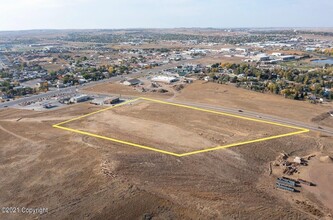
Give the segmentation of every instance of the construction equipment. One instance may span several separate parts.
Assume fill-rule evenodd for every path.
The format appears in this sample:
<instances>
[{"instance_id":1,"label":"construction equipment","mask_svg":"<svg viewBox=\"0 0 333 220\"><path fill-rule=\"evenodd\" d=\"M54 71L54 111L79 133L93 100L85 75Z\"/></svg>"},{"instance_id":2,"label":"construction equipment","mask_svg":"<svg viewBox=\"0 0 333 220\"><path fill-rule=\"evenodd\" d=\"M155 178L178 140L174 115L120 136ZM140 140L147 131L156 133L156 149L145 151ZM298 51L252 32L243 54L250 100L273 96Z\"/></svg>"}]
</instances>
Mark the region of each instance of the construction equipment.
<instances>
[{"instance_id":1,"label":"construction equipment","mask_svg":"<svg viewBox=\"0 0 333 220\"><path fill-rule=\"evenodd\" d=\"M277 178L277 183L283 184L286 185L295 186L293 187L297 186L296 182L289 180L281 178Z\"/></svg>"},{"instance_id":2,"label":"construction equipment","mask_svg":"<svg viewBox=\"0 0 333 220\"><path fill-rule=\"evenodd\" d=\"M282 179L284 179L292 181L296 183L299 183L298 180L293 179L288 177L282 176Z\"/></svg>"},{"instance_id":3,"label":"construction equipment","mask_svg":"<svg viewBox=\"0 0 333 220\"><path fill-rule=\"evenodd\" d=\"M288 191L293 192L297 192L296 189L293 188L279 183L277 181L276 186L277 188Z\"/></svg>"},{"instance_id":4,"label":"construction equipment","mask_svg":"<svg viewBox=\"0 0 333 220\"><path fill-rule=\"evenodd\" d=\"M311 182L301 179L298 179L296 180L302 184L310 186L315 186L315 184Z\"/></svg>"}]
</instances>

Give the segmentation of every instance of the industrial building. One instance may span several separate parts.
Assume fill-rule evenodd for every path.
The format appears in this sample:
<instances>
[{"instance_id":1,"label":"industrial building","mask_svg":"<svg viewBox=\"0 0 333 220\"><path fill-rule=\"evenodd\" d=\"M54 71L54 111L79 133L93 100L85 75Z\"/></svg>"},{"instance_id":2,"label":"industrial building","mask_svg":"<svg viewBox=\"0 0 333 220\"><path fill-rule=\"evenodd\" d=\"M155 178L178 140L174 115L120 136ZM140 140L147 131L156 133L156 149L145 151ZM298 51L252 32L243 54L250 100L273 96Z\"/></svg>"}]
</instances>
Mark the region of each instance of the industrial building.
<instances>
[{"instance_id":1,"label":"industrial building","mask_svg":"<svg viewBox=\"0 0 333 220\"><path fill-rule=\"evenodd\" d=\"M89 100L90 97L87 95L83 94L81 95L75 96L71 98L70 99L70 103L76 103L83 102Z\"/></svg>"},{"instance_id":2,"label":"industrial building","mask_svg":"<svg viewBox=\"0 0 333 220\"><path fill-rule=\"evenodd\" d=\"M170 83L178 81L179 79L175 77L169 76L156 76L152 78L151 81L155 82Z\"/></svg>"}]
</instances>

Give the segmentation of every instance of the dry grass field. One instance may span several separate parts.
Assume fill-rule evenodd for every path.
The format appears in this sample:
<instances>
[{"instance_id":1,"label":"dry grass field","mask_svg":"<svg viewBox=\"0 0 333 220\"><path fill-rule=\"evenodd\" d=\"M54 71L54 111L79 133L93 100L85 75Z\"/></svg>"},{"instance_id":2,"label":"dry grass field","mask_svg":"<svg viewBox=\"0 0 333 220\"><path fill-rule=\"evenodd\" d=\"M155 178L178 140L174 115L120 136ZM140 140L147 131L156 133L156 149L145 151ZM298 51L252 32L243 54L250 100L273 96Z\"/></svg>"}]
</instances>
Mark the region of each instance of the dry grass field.
<instances>
[{"instance_id":1,"label":"dry grass field","mask_svg":"<svg viewBox=\"0 0 333 220\"><path fill-rule=\"evenodd\" d=\"M118 83L106 83L99 86L92 86L94 87L85 88L84 91L86 91L90 93L103 94L112 94L122 96L131 96L129 97L137 96L141 96L159 98L166 99L171 97L175 94L171 91L170 91L166 93L157 93L159 92L153 93L147 93L139 92L136 88L128 86L123 85Z\"/></svg>"},{"instance_id":2,"label":"dry grass field","mask_svg":"<svg viewBox=\"0 0 333 220\"><path fill-rule=\"evenodd\" d=\"M289 128L252 121L206 112L144 100L140 100L89 116L63 124L62 126L82 131L126 141L163 150L180 154L210 148L273 136L297 131L297 129Z\"/></svg>"},{"instance_id":3,"label":"dry grass field","mask_svg":"<svg viewBox=\"0 0 333 220\"><path fill-rule=\"evenodd\" d=\"M43 112L10 109L0 110L0 187L1 191L0 202L1 206L38 207L45 207L49 209L48 214L40 215L6 214L0 213L0 219L152 219L320 219L331 219L333 211L330 202L328 181L332 179L332 163L320 160L320 155L333 155L333 138L313 132L183 157L176 157L53 128L51 125L101 109L88 104L78 104L59 109ZM186 109L180 109L148 102L139 102L132 105L120 107L66 125L97 132L114 134L147 144L157 145L181 152L186 147L200 148L204 144L218 144L244 138L280 132L278 128L255 125L257 129L249 129L252 125L245 121L233 121L229 118L220 118L207 114L192 114ZM156 94L160 99L168 99L172 97L176 100L239 108L290 118L301 121L313 123L312 119L328 110L330 106L322 106L289 100L276 96L260 94L228 86L198 82L188 86L175 96ZM316 188L302 188L300 193L294 194L274 189L275 176L268 173L269 164L282 152L300 156L312 154L318 155L296 175L302 175L309 180L318 183ZM99 92L114 92L110 85L100 87ZM161 139L153 136L160 133Z\"/></svg>"},{"instance_id":4,"label":"dry grass field","mask_svg":"<svg viewBox=\"0 0 333 220\"><path fill-rule=\"evenodd\" d=\"M317 121L318 125L322 123L333 128L333 118L327 118L327 121L319 120L318 116L325 114L329 111L333 110L333 103L318 105L311 104L306 101L297 101L283 98L282 96L269 94L264 94L237 88L231 85L222 85L214 83L205 83L201 81L197 81L179 94L176 99L179 100L183 100L222 106L227 107L235 108L262 113L304 122L308 123Z\"/></svg>"},{"instance_id":5,"label":"dry grass field","mask_svg":"<svg viewBox=\"0 0 333 220\"><path fill-rule=\"evenodd\" d=\"M258 112L275 116L308 123L312 123L317 125L321 125L333 128L333 117L329 117L328 112L333 110L333 103L323 104L311 104L306 101L298 101L286 99L279 95L264 94L235 87L231 85L224 85L213 83L209 83L201 81L197 81L178 92L170 90L168 93L146 93L138 92L136 89L116 83L108 83L84 89L89 92L108 94L112 94L135 97L148 97L160 99L170 99L178 101L183 101L208 104L213 105L240 109L248 111Z\"/></svg>"}]
</instances>

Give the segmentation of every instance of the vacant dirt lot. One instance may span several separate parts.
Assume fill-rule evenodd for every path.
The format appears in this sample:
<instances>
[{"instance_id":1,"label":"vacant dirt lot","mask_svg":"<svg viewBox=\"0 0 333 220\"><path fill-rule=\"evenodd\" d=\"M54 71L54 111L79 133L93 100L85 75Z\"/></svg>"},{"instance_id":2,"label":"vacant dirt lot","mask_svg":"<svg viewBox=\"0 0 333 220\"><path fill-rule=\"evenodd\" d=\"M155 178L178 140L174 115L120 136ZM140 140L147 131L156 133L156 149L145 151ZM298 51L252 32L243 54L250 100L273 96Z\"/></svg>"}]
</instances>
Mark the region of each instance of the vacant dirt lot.
<instances>
[{"instance_id":1,"label":"vacant dirt lot","mask_svg":"<svg viewBox=\"0 0 333 220\"><path fill-rule=\"evenodd\" d=\"M150 219L317 219L322 216L328 219L332 211L324 198L305 188L298 194L278 191L274 188L275 176L269 176L268 165L282 152L300 156L318 152L327 155L333 153L333 138L311 133L288 137L185 157L175 157L69 132L53 128L51 125L100 109L88 104L79 104L60 109L46 112L39 112L8 109L0 111L0 192L0 206L30 207L32 208L43 207L50 209L47 214L41 215L6 214L0 212L0 219ZM159 119L159 112L166 112L172 109L143 102L132 106L136 111L129 111L125 108L116 108L113 114L121 119L125 118L128 123L134 122L133 128L125 127L135 133L138 126L135 121L145 120L147 132L156 123L168 131L181 134L182 141L197 142L192 139L216 144L220 142L212 138L229 141L233 132L248 135L263 135L247 129L248 124L239 124L239 128L233 129L228 120L219 121L213 116L202 115L198 118L177 108L174 118L188 119L181 122L174 121L173 117ZM183 90L176 98L180 100L204 102L217 105L236 106L243 109L255 110L306 121L326 111L328 108L284 99L278 97L254 93L248 91L220 85L195 83ZM110 116L106 114L94 119L107 124ZM311 178L320 178L314 169L306 170ZM193 122L205 128L201 132L190 126ZM112 128L108 125L95 127L107 130ZM268 133L277 131L261 127ZM205 124L201 117L211 123ZM329 169L324 165L319 169ZM324 182L332 177L324 177Z\"/></svg>"},{"instance_id":2,"label":"vacant dirt lot","mask_svg":"<svg viewBox=\"0 0 333 220\"><path fill-rule=\"evenodd\" d=\"M122 140L176 153L184 153L224 145L252 140L293 132L298 130L242 119L180 107L143 100L139 100L134 103L124 105L74 121L68 123L63 126Z\"/></svg>"},{"instance_id":3,"label":"vacant dirt lot","mask_svg":"<svg viewBox=\"0 0 333 220\"><path fill-rule=\"evenodd\" d=\"M207 103L227 107L237 108L245 110L263 113L305 122L315 122L317 117L328 112L328 111L333 110L333 103L320 105L311 104L306 101L298 101L286 99L281 96L269 94L264 94L235 87L231 85L222 85L214 83L206 83L202 81L197 81L180 92L176 99L196 102ZM333 124L322 121L319 123L325 123L326 126L333 127Z\"/></svg>"},{"instance_id":4,"label":"vacant dirt lot","mask_svg":"<svg viewBox=\"0 0 333 220\"><path fill-rule=\"evenodd\" d=\"M307 179L317 184L317 187L303 186L308 190L320 200L324 202L332 211L333 209L333 189L332 185L333 179L333 161L332 157L330 157L324 154L318 154L318 156L311 161L309 169L307 169L301 173L300 178Z\"/></svg>"},{"instance_id":5,"label":"vacant dirt lot","mask_svg":"<svg viewBox=\"0 0 333 220\"><path fill-rule=\"evenodd\" d=\"M85 91L89 92L98 93L106 93L118 95L123 96L143 96L147 97L164 98L169 98L173 96L174 95L171 91L166 93L152 92L146 92L148 93L143 92L139 92L137 88L130 86L126 86L122 84L118 83L106 83L101 85L90 87L85 89Z\"/></svg>"},{"instance_id":6,"label":"vacant dirt lot","mask_svg":"<svg viewBox=\"0 0 333 220\"><path fill-rule=\"evenodd\" d=\"M163 94L159 93L150 93L138 92L135 88L115 83L108 83L85 89L89 92L104 93L119 94L125 96L133 96L150 97L160 99L171 99L175 100L193 102L240 109L267 114L299 121L321 125L333 128L332 117L326 114L330 111L333 111L333 103L325 104L311 104L306 101L297 101L283 98L282 96L269 94L264 94L239 88L232 85L223 85L215 83L209 83L202 81L196 81L193 83L185 87L187 88L178 92L173 90L168 93ZM326 120L322 120L324 116Z\"/></svg>"}]
</instances>

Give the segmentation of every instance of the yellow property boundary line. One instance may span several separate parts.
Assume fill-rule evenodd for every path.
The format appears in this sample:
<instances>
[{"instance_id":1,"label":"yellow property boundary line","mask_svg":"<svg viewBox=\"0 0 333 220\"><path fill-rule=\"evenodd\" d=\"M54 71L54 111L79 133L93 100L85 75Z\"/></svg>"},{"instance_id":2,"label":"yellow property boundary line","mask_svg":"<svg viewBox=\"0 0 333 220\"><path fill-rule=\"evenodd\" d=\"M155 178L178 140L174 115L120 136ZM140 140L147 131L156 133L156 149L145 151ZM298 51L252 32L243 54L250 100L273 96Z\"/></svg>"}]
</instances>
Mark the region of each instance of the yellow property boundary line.
<instances>
[{"instance_id":1,"label":"yellow property boundary line","mask_svg":"<svg viewBox=\"0 0 333 220\"><path fill-rule=\"evenodd\" d=\"M251 118L227 113L210 110L191 106L179 104L158 100L147 98L142 97L127 101L117 105L99 110L94 112L83 115L66 121L53 125L54 128L60 129L94 137L119 143L144 149L153 151L169 155L180 157L192 155L207 152L238 146L242 145L270 140L285 137L299 134L309 132L309 130L304 128L293 126L288 125L264 120ZM61 125L93 115L101 112L109 110L113 108L137 101L138 100L145 100L158 103L176 106L205 112L227 116L246 120L284 127L299 130L294 132L257 139L248 141L209 148L180 154L167 151L163 150L126 141L95 134L88 132L83 131L62 126Z\"/></svg>"}]
</instances>

